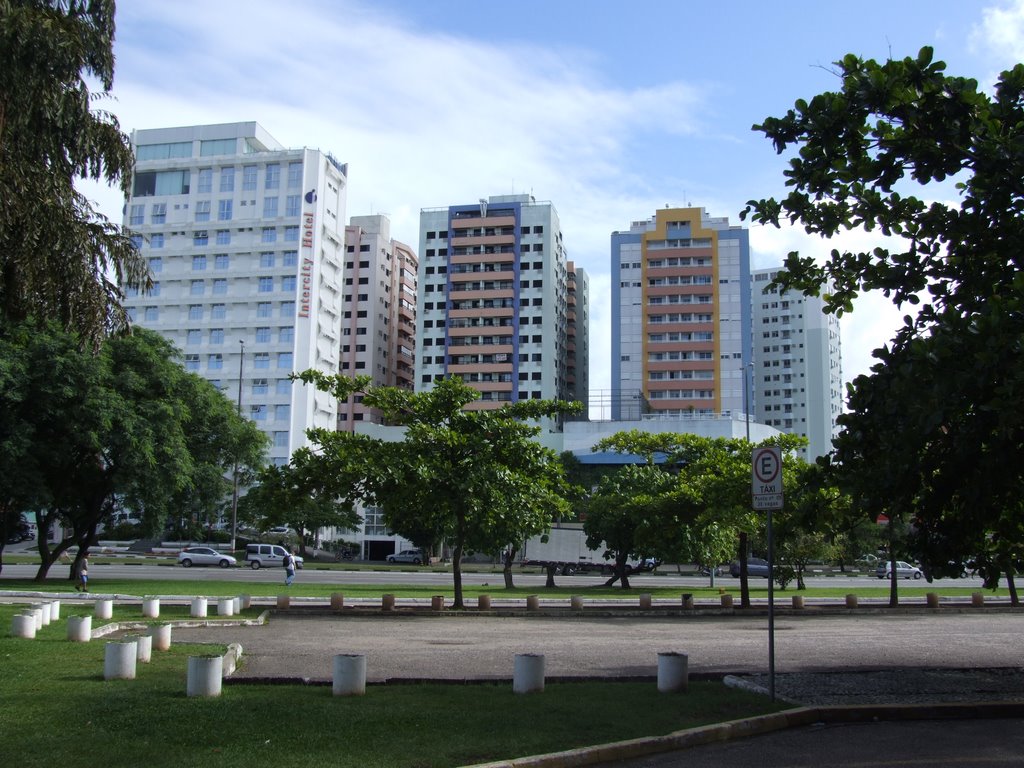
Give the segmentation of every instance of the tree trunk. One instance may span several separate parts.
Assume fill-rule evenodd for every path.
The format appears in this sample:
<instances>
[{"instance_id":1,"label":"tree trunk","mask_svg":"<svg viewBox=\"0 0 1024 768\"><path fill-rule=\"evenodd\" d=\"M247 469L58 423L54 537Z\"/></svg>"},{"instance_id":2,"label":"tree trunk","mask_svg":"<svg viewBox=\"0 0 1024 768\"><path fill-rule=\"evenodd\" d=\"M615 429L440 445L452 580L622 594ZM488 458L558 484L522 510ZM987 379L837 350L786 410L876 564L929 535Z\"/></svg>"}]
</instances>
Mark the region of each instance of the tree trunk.
<instances>
[{"instance_id":1,"label":"tree trunk","mask_svg":"<svg viewBox=\"0 0 1024 768\"><path fill-rule=\"evenodd\" d=\"M452 564L454 591L454 596L452 608L456 610L464 610L464 604L462 582L461 560L463 548L460 540L453 548L452 553Z\"/></svg>"},{"instance_id":2,"label":"tree trunk","mask_svg":"<svg viewBox=\"0 0 1024 768\"><path fill-rule=\"evenodd\" d=\"M1008 568L1006 572L1007 583L1011 604L1013 606L1019 606L1019 600L1012 571Z\"/></svg>"},{"instance_id":3,"label":"tree trunk","mask_svg":"<svg viewBox=\"0 0 1024 768\"><path fill-rule=\"evenodd\" d=\"M503 573L505 589L514 589L512 567L513 562L518 549L517 547L507 547L503 553Z\"/></svg>"},{"instance_id":4,"label":"tree trunk","mask_svg":"<svg viewBox=\"0 0 1024 768\"><path fill-rule=\"evenodd\" d=\"M889 607L898 607L899 603L898 598L898 574L896 565L897 561L896 557L894 553L895 550L890 541L890 592ZM892 525L892 520L890 517L890 525Z\"/></svg>"},{"instance_id":5,"label":"tree trunk","mask_svg":"<svg viewBox=\"0 0 1024 768\"><path fill-rule=\"evenodd\" d=\"M616 558L616 572L618 573L621 583L622 589L630 589L627 570L627 556L623 555Z\"/></svg>"},{"instance_id":6,"label":"tree trunk","mask_svg":"<svg viewBox=\"0 0 1024 768\"><path fill-rule=\"evenodd\" d=\"M552 589L556 588L556 584L554 578L558 570L558 565L549 563L545 565L546 575L546 579L545 588Z\"/></svg>"},{"instance_id":7,"label":"tree trunk","mask_svg":"<svg viewBox=\"0 0 1024 768\"><path fill-rule=\"evenodd\" d=\"M803 577L804 571L803 567L798 566L797 571L797 590L805 590L806 588Z\"/></svg>"},{"instance_id":8,"label":"tree trunk","mask_svg":"<svg viewBox=\"0 0 1024 768\"><path fill-rule=\"evenodd\" d=\"M746 532L742 531L739 534L738 556L740 576L740 589L741 593L740 604L741 608L750 608L750 600L747 561L747 546L748 538Z\"/></svg>"}]
</instances>

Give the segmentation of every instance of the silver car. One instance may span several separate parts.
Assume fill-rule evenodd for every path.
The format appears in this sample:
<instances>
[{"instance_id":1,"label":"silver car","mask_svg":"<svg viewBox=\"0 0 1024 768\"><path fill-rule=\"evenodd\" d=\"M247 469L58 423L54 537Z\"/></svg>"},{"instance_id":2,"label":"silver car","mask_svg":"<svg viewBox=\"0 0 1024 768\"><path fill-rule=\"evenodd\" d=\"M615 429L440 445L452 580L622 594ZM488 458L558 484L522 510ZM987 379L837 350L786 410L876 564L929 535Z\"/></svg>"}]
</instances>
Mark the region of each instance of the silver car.
<instances>
[{"instance_id":1,"label":"silver car","mask_svg":"<svg viewBox=\"0 0 1024 768\"><path fill-rule=\"evenodd\" d=\"M222 568L227 568L236 565L237 561L233 556L223 553L209 547L190 547L181 551L178 556L178 563L184 567L199 566L218 566Z\"/></svg>"},{"instance_id":2,"label":"silver car","mask_svg":"<svg viewBox=\"0 0 1024 768\"><path fill-rule=\"evenodd\" d=\"M904 561L896 561L896 573L898 578L909 579L919 579L923 577L923 573L921 569ZM876 570L876 576L880 579L891 578L891 562L880 562Z\"/></svg>"}]
</instances>

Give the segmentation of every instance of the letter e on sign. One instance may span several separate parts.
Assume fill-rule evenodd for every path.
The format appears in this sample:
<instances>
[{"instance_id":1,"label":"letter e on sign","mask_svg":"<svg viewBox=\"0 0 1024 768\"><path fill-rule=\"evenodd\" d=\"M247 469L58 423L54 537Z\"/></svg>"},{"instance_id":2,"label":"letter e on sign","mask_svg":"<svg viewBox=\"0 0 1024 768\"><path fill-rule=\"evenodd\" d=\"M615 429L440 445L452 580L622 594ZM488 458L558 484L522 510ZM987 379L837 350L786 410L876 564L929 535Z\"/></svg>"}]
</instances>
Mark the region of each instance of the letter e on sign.
<instances>
[{"instance_id":1,"label":"letter e on sign","mask_svg":"<svg viewBox=\"0 0 1024 768\"><path fill-rule=\"evenodd\" d=\"M782 464L781 449L777 446L755 447L752 456L752 505L754 509L781 509L783 501Z\"/></svg>"}]
</instances>

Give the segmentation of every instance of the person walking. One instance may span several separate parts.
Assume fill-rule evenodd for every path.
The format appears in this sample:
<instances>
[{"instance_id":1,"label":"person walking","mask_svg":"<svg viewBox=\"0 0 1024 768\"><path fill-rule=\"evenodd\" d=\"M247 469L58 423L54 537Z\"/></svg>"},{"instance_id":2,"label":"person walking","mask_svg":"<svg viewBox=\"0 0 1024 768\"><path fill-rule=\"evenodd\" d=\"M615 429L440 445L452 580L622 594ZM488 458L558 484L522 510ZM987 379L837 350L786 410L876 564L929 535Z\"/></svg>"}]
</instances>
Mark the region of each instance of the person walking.
<instances>
[{"instance_id":1,"label":"person walking","mask_svg":"<svg viewBox=\"0 0 1024 768\"><path fill-rule=\"evenodd\" d=\"M283 561L286 572L286 580L285 582L286 586L291 586L293 582L295 574L296 563L293 555L286 550L286 554Z\"/></svg>"},{"instance_id":2,"label":"person walking","mask_svg":"<svg viewBox=\"0 0 1024 768\"><path fill-rule=\"evenodd\" d=\"M76 584L76 591L88 592L88 562L87 557L82 557L78 575L78 584Z\"/></svg>"}]
</instances>

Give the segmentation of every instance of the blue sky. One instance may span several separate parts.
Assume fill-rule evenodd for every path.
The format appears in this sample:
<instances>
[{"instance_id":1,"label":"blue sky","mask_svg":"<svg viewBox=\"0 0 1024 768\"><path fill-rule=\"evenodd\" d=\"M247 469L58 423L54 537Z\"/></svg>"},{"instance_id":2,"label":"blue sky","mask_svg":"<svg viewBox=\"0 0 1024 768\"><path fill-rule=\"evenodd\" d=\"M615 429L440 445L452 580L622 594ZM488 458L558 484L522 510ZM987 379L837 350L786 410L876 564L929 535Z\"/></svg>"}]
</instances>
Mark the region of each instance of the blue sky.
<instances>
[{"instance_id":1,"label":"blue sky","mask_svg":"<svg viewBox=\"0 0 1024 768\"><path fill-rule=\"evenodd\" d=\"M931 44L952 74L975 77L987 88L999 72L1024 59L1024 0L862 0L856 4L818 1L692 3L681 0L522 0L512 3L484 3L467 0L245 0L121 1L118 5L114 101L101 105L118 115L123 130L255 120L284 145L326 149L350 166L348 216L382 212L391 216L393 236L417 248L419 209L474 201L487 195L529 192L556 205L569 255L591 275L591 390L609 388L609 235L664 206L695 205L737 223L747 199L783 194L783 160L751 125L790 108L795 101L838 86L829 64L848 53L879 59L912 55ZM888 340L902 313L881 297L867 296L843 322L844 379L868 372L871 350ZM860 232L828 245L793 229L751 228L753 267L778 265L790 249L821 257L832 247L873 247L877 241ZM110 191L89 187L87 191L110 218L120 222L121 201ZM948 187L918 192L932 199L955 200L955 191Z\"/></svg>"}]
</instances>

